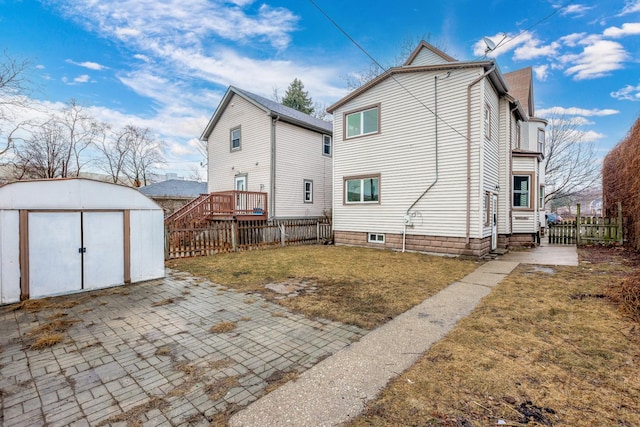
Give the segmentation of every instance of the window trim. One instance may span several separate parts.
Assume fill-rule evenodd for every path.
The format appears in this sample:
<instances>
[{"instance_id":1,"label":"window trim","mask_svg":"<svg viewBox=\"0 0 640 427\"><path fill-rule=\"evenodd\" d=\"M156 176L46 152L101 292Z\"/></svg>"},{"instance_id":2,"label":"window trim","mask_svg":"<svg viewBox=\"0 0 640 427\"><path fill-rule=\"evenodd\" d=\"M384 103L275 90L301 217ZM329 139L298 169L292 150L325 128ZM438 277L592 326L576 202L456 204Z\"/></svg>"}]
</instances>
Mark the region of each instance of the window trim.
<instances>
[{"instance_id":1,"label":"window trim","mask_svg":"<svg viewBox=\"0 0 640 427\"><path fill-rule=\"evenodd\" d=\"M485 204L484 209L484 216L485 214L484 222L484 226L487 227L491 225L491 203L492 193L489 191L485 191L484 204Z\"/></svg>"},{"instance_id":2,"label":"window trim","mask_svg":"<svg viewBox=\"0 0 640 427\"><path fill-rule=\"evenodd\" d=\"M343 205L373 205L381 203L381 176L378 172L378 174L372 174L353 176L349 176L343 177ZM347 201L347 182L353 180L359 180L370 179L373 178L378 178L378 197L376 201L363 201L351 202Z\"/></svg>"},{"instance_id":3,"label":"window trim","mask_svg":"<svg viewBox=\"0 0 640 427\"><path fill-rule=\"evenodd\" d=\"M377 103L353 110L349 111L343 113L343 140L360 138L373 135L380 134L381 132L381 103ZM360 114L362 118L364 112L377 108L377 128L376 132L362 133L358 135L350 136L347 135L347 127L348 129L347 120L348 116L358 113Z\"/></svg>"},{"instance_id":4,"label":"window trim","mask_svg":"<svg viewBox=\"0 0 640 427\"><path fill-rule=\"evenodd\" d=\"M385 244L386 240L386 237L384 233L376 233L371 232L367 233L367 241L368 243L381 244ZM378 238L382 238L381 240Z\"/></svg>"},{"instance_id":5,"label":"window trim","mask_svg":"<svg viewBox=\"0 0 640 427\"><path fill-rule=\"evenodd\" d=\"M537 131L537 136L538 152L539 152L544 155L545 146L546 140L546 134L545 129L538 128ZM542 134L542 140L541 142L540 138Z\"/></svg>"},{"instance_id":6,"label":"window trim","mask_svg":"<svg viewBox=\"0 0 640 427\"><path fill-rule=\"evenodd\" d=\"M303 203L313 204L313 180L309 179L304 179L303 182ZM307 197L307 184L310 184L310 197L308 200Z\"/></svg>"},{"instance_id":7,"label":"window trim","mask_svg":"<svg viewBox=\"0 0 640 427\"><path fill-rule=\"evenodd\" d=\"M322 137L322 152L323 156L330 157L332 157L333 149L333 145L332 136L327 134L323 134ZM328 145L329 149L329 153L325 153L325 147L327 147L327 145L325 142L328 137L329 142Z\"/></svg>"},{"instance_id":8,"label":"window trim","mask_svg":"<svg viewBox=\"0 0 640 427\"><path fill-rule=\"evenodd\" d=\"M516 124L516 149L521 149L521 130L522 128L520 123L519 120Z\"/></svg>"},{"instance_id":9,"label":"window trim","mask_svg":"<svg viewBox=\"0 0 640 427\"><path fill-rule=\"evenodd\" d=\"M484 124L484 135L487 139L491 140L491 106L487 103L485 103L483 122Z\"/></svg>"},{"instance_id":10,"label":"window trim","mask_svg":"<svg viewBox=\"0 0 640 427\"><path fill-rule=\"evenodd\" d=\"M239 151L242 149L242 134L241 127L239 124L238 126L231 128L229 134L230 138L229 143L230 141L230 152L234 152ZM238 147L234 148L233 145L234 137L233 139L233 134L234 130L239 132L238 143Z\"/></svg>"},{"instance_id":11,"label":"window trim","mask_svg":"<svg viewBox=\"0 0 640 427\"><path fill-rule=\"evenodd\" d=\"M544 204L545 206L544 199L545 190L546 190L544 183L539 185L538 204L538 210L540 211L544 211Z\"/></svg>"},{"instance_id":12,"label":"window trim","mask_svg":"<svg viewBox=\"0 0 640 427\"><path fill-rule=\"evenodd\" d=\"M512 209L520 211L535 211L534 203L535 199L534 200L535 192L533 186L533 173L529 172L520 172L514 171L512 174ZM515 198L514 196L516 191L515 187L514 182L515 177L527 177L529 182L529 189L528 206L514 206Z\"/></svg>"}]
</instances>

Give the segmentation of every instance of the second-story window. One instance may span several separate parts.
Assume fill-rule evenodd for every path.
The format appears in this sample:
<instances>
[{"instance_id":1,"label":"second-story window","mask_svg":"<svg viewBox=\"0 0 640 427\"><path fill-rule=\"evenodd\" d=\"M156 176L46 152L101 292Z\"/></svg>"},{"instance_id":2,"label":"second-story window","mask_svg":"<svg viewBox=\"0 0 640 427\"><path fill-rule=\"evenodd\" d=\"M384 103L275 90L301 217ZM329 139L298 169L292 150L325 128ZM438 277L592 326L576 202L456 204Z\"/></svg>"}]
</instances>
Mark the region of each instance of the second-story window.
<instances>
[{"instance_id":1,"label":"second-story window","mask_svg":"<svg viewBox=\"0 0 640 427\"><path fill-rule=\"evenodd\" d=\"M354 112L345 114L345 137L349 138L371 134L379 133L379 126L380 122L379 117L379 106L373 107Z\"/></svg>"},{"instance_id":2,"label":"second-story window","mask_svg":"<svg viewBox=\"0 0 640 427\"><path fill-rule=\"evenodd\" d=\"M240 127L238 127L230 130L230 150L232 151L236 151L241 149L241 131Z\"/></svg>"},{"instance_id":3,"label":"second-story window","mask_svg":"<svg viewBox=\"0 0 640 427\"><path fill-rule=\"evenodd\" d=\"M489 105L485 103L484 114L484 134L487 139L491 139L491 110Z\"/></svg>"},{"instance_id":4,"label":"second-story window","mask_svg":"<svg viewBox=\"0 0 640 427\"><path fill-rule=\"evenodd\" d=\"M545 146L545 130L543 129L538 129L537 133L538 151L539 152L544 154Z\"/></svg>"},{"instance_id":5,"label":"second-story window","mask_svg":"<svg viewBox=\"0 0 640 427\"><path fill-rule=\"evenodd\" d=\"M327 156L331 156L332 154L332 140L331 136L327 135L323 135L323 145L322 149L323 151L323 155Z\"/></svg>"}]
</instances>

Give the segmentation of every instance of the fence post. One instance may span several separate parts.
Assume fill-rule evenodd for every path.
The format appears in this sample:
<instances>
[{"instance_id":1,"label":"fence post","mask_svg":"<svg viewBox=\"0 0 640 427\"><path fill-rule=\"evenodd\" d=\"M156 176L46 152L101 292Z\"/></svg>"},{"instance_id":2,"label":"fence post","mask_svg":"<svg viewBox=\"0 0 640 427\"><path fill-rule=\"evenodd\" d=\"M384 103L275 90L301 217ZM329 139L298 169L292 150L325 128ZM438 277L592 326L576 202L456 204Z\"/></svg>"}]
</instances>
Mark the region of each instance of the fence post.
<instances>
[{"instance_id":1,"label":"fence post","mask_svg":"<svg viewBox=\"0 0 640 427\"><path fill-rule=\"evenodd\" d=\"M280 224L281 238L281 246L283 246L283 248L286 244L286 241L285 228L284 224Z\"/></svg>"},{"instance_id":2,"label":"fence post","mask_svg":"<svg viewBox=\"0 0 640 427\"><path fill-rule=\"evenodd\" d=\"M581 232L580 228L581 222L581 206L579 202L577 205L576 231L576 242L577 246L581 246Z\"/></svg>"},{"instance_id":3,"label":"fence post","mask_svg":"<svg viewBox=\"0 0 640 427\"><path fill-rule=\"evenodd\" d=\"M232 250L235 252L237 250L236 233L236 226L235 222L231 222L231 230L232 246Z\"/></svg>"},{"instance_id":4,"label":"fence post","mask_svg":"<svg viewBox=\"0 0 640 427\"><path fill-rule=\"evenodd\" d=\"M316 223L316 243L319 243L320 241L320 223L318 220Z\"/></svg>"},{"instance_id":5,"label":"fence post","mask_svg":"<svg viewBox=\"0 0 640 427\"><path fill-rule=\"evenodd\" d=\"M164 256L165 260L169 260L170 252L170 244L169 233L169 229L168 225L165 225L164 230Z\"/></svg>"},{"instance_id":6,"label":"fence post","mask_svg":"<svg viewBox=\"0 0 640 427\"><path fill-rule=\"evenodd\" d=\"M617 234L617 240L620 245L623 245L623 224L622 207L621 202L620 200L617 204L618 221Z\"/></svg>"}]
</instances>

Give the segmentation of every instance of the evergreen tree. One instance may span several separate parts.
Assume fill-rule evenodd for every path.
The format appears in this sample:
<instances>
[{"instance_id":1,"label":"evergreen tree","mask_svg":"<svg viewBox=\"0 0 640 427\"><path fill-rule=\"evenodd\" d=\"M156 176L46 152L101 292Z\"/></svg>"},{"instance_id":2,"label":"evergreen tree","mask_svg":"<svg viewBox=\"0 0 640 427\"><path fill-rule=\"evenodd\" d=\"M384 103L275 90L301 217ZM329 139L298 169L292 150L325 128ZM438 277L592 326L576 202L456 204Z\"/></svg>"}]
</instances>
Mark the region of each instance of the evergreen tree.
<instances>
[{"instance_id":1,"label":"evergreen tree","mask_svg":"<svg viewBox=\"0 0 640 427\"><path fill-rule=\"evenodd\" d=\"M311 114L314 112L313 101L309 96L307 91L304 91L304 84L297 78L295 78L286 91L281 103L286 106L293 108L306 114Z\"/></svg>"}]
</instances>

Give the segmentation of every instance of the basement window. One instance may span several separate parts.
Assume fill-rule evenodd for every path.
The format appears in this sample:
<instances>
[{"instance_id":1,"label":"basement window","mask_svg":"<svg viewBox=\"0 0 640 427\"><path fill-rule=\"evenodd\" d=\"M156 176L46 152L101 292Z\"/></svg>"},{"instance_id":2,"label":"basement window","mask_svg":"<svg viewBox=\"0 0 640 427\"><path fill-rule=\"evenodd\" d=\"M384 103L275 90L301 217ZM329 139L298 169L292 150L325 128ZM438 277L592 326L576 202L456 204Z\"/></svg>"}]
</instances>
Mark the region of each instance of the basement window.
<instances>
[{"instance_id":1,"label":"basement window","mask_svg":"<svg viewBox=\"0 0 640 427\"><path fill-rule=\"evenodd\" d=\"M368 241L369 243L373 243L384 244L385 242L385 234L372 233L368 233Z\"/></svg>"}]
</instances>

